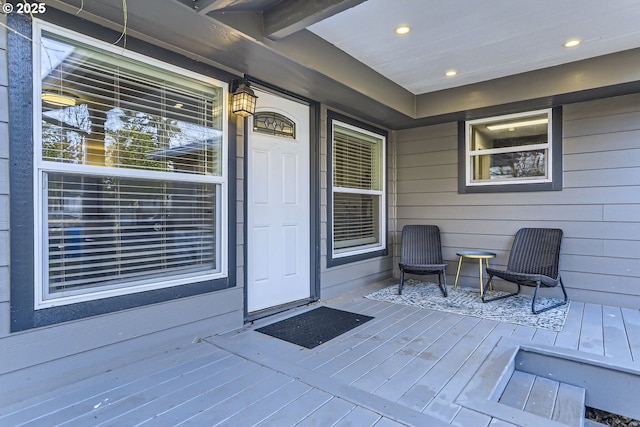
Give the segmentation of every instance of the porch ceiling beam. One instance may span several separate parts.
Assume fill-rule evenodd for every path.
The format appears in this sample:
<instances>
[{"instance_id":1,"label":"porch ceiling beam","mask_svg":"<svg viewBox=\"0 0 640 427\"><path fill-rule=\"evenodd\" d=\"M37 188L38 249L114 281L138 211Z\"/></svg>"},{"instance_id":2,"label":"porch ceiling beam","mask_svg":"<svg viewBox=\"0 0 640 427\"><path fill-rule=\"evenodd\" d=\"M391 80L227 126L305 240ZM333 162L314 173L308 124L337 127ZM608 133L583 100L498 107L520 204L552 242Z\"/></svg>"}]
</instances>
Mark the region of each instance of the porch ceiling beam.
<instances>
[{"instance_id":1,"label":"porch ceiling beam","mask_svg":"<svg viewBox=\"0 0 640 427\"><path fill-rule=\"evenodd\" d=\"M237 2L237 0L192 0L194 9L201 15L205 15L216 10L223 9Z\"/></svg>"},{"instance_id":2,"label":"porch ceiling beam","mask_svg":"<svg viewBox=\"0 0 640 427\"><path fill-rule=\"evenodd\" d=\"M311 25L338 13L362 3L365 0L296 0L282 2L271 8L264 11L263 15L264 25L264 35L273 40L277 40L306 28ZM206 0L198 0L201 2Z\"/></svg>"}]
</instances>

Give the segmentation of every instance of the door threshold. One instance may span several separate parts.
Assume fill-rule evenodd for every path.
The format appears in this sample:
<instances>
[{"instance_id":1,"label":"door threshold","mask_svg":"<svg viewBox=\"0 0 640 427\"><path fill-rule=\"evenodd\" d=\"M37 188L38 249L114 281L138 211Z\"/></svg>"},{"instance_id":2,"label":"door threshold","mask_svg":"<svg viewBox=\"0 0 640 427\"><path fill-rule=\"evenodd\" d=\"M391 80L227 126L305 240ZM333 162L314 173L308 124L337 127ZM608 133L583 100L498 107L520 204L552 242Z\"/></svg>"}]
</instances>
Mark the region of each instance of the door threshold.
<instances>
[{"instance_id":1,"label":"door threshold","mask_svg":"<svg viewBox=\"0 0 640 427\"><path fill-rule=\"evenodd\" d=\"M249 323L260 319L274 315L288 310L310 304L318 301L317 299L307 298L308 299L299 300L276 306L248 313L246 318L245 323Z\"/></svg>"}]
</instances>

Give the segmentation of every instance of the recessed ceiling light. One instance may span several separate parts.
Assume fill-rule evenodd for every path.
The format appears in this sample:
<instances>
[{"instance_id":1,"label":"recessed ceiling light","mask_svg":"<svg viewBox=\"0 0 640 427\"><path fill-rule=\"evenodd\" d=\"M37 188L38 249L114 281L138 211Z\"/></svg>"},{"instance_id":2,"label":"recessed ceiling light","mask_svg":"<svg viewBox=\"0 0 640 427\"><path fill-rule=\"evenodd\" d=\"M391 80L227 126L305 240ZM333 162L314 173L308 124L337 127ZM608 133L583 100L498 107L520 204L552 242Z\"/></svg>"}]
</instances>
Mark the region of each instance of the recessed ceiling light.
<instances>
[{"instance_id":1,"label":"recessed ceiling light","mask_svg":"<svg viewBox=\"0 0 640 427\"><path fill-rule=\"evenodd\" d=\"M175 103L174 107L179 109L183 107L185 105L182 103Z\"/></svg>"},{"instance_id":2,"label":"recessed ceiling light","mask_svg":"<svg viewBox=\"0 0 640 427\"><path fill-rule=\"evenodd\" d=\"M403 35L407 34L411 31L411 27L407 25L403 25L399 26L395 29L395 33L399 35Z\"/></svg>"},{"instance_id":3,"label":"recessed ceiling light","mask_svg":"<svg viewBox=\"0 0 640 427\"><path fill-rule=\"evenodd\" d=\"M581 42L581 40L577 39L572 39L566 42L565 41L564 47L568 47L566 48L578 46Z\"/></svg>"},{"instance_id":4,"label":"recessed ceiling light","mask_svg":"<svg viewBox=\"0 0 640 427\"><path fill-rule=\"evenodd\" d=\"M446 71L445 75L448 77L452 77L457 75L457 71L452 69L453 70L450 70Z\"/></svg>"}]
</instances>

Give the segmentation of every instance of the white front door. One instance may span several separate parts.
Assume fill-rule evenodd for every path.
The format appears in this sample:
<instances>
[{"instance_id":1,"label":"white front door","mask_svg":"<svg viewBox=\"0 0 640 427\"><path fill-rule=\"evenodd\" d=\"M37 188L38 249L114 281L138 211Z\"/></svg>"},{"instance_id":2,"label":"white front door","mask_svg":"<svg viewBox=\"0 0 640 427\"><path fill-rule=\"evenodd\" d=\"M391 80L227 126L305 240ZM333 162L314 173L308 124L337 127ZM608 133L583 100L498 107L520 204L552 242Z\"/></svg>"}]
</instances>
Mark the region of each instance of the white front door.
<instances>
[{"instance_id":1,"label":"white front door","mask_svg":"<svg viewBox=\"0 0 640 427\"><path fill-rule=\"evenodd\" d=\"M311 293L310 278L310 186L309 109L307 105L256 90L257 100L256 115L249 120L248 135L248 153L247 166L248 170L247 279L247 311L253 312L288 303L309 298ZM293 130L288 126L293 123Z\"/></svg>"}]
</instances>

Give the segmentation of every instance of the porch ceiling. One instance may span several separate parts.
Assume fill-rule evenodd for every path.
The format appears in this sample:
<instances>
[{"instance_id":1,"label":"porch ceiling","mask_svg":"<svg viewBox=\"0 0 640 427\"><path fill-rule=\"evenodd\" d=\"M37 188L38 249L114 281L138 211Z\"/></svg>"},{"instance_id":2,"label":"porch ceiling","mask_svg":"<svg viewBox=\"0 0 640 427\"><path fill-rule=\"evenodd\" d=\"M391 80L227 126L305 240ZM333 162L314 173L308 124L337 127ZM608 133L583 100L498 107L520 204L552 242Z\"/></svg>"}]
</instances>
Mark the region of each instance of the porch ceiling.
<instances>
[{"instance_id":1,"label":"porch ceiling","mask_svg":"<svg viewBox=\"0 0 640 427\"><path fill-rule=\"evenodd\" d=\"M640 3L635 0L562 2L552 0L479 2L471 0L441 2L374 0L166 0L127 1L127 34L238 74L243 74L395 129L491 113L492 106L516 110L524 101L529 106L545 107L555 103L581 101L592 97L640 91ZM118 31L123 31L123 0L50 0L47 5ZM409 24L414 31L405 36L396 36L393 30L398 24ZM563 48L563 42L578 37L583 43L574 49ZM455 68L459 75L448 79L443 73Z\"/></svg>"}]
</instances>

